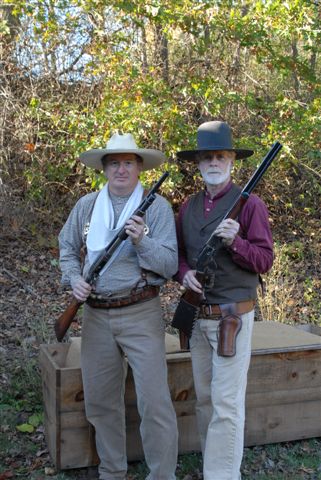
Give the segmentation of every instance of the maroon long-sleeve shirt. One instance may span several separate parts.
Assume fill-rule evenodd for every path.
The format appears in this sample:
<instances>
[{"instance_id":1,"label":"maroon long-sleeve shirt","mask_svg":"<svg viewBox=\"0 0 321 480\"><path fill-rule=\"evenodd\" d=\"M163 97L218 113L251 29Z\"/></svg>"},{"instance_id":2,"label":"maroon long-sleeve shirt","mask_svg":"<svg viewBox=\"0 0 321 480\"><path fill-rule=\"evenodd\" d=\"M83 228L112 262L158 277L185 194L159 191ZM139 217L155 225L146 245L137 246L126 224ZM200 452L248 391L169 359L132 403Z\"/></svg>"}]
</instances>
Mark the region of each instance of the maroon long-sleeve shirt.
<instances>
[{"instance_id":1,"label":"maroon long-sleeve shirt","mask_svg":"<svg viewBox=\"0 0 321 480\"><path fill-rule=\"evenodd\" d=\"M239 232L231 246L226 247L231 253L233 261L243 268L254 272L260 274L267 272L272 267L273 261L273 243L268 216L268 211L262 200L252 193L239 214L238 220L240 227ZM176 278L181 284L187 271L191 269L186 260L186 253L182 228L182 220L188 204L188 200L186 200L179 211L176 223L179 252L179 269ZM207 191L204 192L204 219L208 216L210 211L216 206L219 199L227 193L232 185L231 181L227 186L212 199Z\"/></svg>"}]
</instances>

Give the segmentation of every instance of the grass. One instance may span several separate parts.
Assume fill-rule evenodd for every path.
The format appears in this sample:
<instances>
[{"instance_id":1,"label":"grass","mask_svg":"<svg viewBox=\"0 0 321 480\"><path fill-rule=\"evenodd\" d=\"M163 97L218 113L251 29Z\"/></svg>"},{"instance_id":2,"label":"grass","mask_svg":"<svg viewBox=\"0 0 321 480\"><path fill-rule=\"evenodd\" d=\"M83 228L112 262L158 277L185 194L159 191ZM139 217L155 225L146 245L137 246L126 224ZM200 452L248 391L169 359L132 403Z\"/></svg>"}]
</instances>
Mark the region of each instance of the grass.
<instances>
[{"instance_id":1,"label":"grass","mask_svg":"<svg viewBox=\"0 0 321 480\"><path fill-rule=\"evenodd\" d=\"M321 479L321 452L320 454L321 443L320 439L309 439L307 440L260 446L245 449L242 467L243 467L244 479L262 480L266 479L281 480L296 480L306 478L316 480Z\"/></svg>"}]
</instances>

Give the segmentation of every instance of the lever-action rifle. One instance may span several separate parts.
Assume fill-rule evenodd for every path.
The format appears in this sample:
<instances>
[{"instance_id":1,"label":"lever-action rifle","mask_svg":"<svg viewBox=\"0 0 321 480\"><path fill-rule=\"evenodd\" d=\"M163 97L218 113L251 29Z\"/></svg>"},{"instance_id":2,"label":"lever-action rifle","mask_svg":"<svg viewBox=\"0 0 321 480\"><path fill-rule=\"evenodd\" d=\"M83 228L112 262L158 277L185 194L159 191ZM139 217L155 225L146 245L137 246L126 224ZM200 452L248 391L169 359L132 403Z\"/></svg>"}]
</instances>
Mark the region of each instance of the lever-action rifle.
<instances>
[{"instance_id":1,"label":"lever-action rifle","mask_svg":"<svg viewBox=\"0 0 321 480\"><path fill-rule=\"evenodd\" d=\"M202 295L188 288L182 296L175 312L172 322L172 326L180 330L180 340L182 349L188 349L188 339L191 337L194 324L198 317L200 305L203 299ZM241 192L222 220L230 218L235 220L238 216L251 193L270 165L282 146L279 142L275 142L256 171ZM223 245L221 239L213 232L202 249L198 257L196 267L196 277L203 287L209 278L213 276L215 265L215 259Z\"/></svg>"},{"instance_id":2,"label":"lever-action rifle","mask_svg":"<svg viewBox=\"0 0 321 480\"><path fill-rule=\"evenodd\" d=\"M122 242L127 239L128 236L125 225L124 225L119 232L111 241L90 268L85 280L88 284L92 285L95 284L100 272L110 260L113 254ZM78 310L83 303L74 297L73 296L71 301L62 315L58 319L55 324L55 331L56 337L59 342L63 339ZM155 200L157 192L164 181L170 174L166 171L159 180L155 184L144 198L139 206L132 215L136 215L142 217L153 202Z\"/></svg>"}]
</instances>

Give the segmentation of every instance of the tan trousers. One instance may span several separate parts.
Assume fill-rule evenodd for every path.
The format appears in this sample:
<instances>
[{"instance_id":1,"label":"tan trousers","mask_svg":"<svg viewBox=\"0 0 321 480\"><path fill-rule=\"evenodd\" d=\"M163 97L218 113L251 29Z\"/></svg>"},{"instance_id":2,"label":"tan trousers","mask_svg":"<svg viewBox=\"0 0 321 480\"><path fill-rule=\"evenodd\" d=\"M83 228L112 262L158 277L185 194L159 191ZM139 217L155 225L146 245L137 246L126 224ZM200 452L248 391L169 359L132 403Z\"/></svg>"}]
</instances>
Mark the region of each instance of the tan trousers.
<instances>
[{"instance_id":1,"label":"tan trousers","mask_svg":"<svg viewBox=\"0 0 321 480\"><path fill-rule=\"evenodd\" d=\"M127 467L124 394L126 371L125 353L132 369L137 397L137 405L141 420L140 430L146 463L150 470L148 480L174 480L177 458L177 446L178 438L176 416L171 399L167 381L167 369L165 349L165 329L162 317L159 296L148 301L125 307L113 309L94 309L85 304L82 337L81 361L84 389L86 415L90 423L95 427L97 452L100 459L99 470L100 480L122 480L126 478Z\"/></svg>"},{"instance_id":2,"label":"tan trousers","mask_svg":"<svg viewBox=\"0 0 321 480\"><path fill-rule=\"evenodd\" d=\"M240 468L243 455L245 411L245 397L248 371L251 353L251 341L254 317L254 310L242 316L242 328L237 338L237 354L233 357L221 357L217 355L217 335L218 321L201 319L196 324L190 343L194 381L197 399L196 412L200 437L203 456L203 466L204 480L237 480L241 479Z\"/></svg>"}]
</instances>

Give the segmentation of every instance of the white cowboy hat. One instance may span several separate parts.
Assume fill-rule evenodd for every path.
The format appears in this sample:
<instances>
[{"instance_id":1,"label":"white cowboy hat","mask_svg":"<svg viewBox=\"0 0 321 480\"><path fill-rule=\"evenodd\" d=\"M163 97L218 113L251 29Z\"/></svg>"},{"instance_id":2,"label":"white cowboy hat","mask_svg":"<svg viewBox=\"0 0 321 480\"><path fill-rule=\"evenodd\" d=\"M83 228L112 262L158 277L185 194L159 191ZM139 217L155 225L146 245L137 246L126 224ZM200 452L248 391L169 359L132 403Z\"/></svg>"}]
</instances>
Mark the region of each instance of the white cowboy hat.
<instances>
[{"instance_id":1,"label":"white cowboy hat","mask_svg":"<svg viewBox=\"0 0 321 480\"><path fill-rule=\"evenodd\" d=\"M132 135L128 133L123 135L115 133L107 143L106 148L100 149L92 149L79 155L80 161L89 167L99 170L103 170L102 159L106 154L125 153L133 153L140 156L143 160L142 170L147 170L155 168L162 164L166 160L166 156L161 151L152 149L142 149L138 147Z\"/></svg>"}]
</instances>

